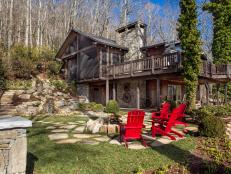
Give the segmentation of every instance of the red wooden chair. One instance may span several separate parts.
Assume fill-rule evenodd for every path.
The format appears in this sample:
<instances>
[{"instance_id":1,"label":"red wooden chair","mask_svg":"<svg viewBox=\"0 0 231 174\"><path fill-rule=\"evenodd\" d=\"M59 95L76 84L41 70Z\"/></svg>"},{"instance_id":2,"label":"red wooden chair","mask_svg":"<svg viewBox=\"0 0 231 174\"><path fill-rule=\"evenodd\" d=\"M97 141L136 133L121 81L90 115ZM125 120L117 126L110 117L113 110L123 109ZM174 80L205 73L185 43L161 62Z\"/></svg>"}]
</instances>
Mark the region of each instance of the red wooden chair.
<instances>
[{"instance_id":1,"label":"red wooden chair","mask_svg":"<svg viewBox=\"0 0 231 174\"><path fill-rule=\"evenodd\" d=\"M168 119L168 116L170 107L170 103L166 102L162 104L162 109L161 107L160 112L153 112L152 115L152 119Z\"/></svg>"},{"instance_id":2,"label":"red wooden chair","mask_svg":"<svg viewBox=\"0 0 231 174\"><path fill-rule=\"evenodd\" d=\"M159 122L154 119L152 122L152 129L151 127L152 132L152 136L155 137L157 133L158 134L159 134L167 136L172 140L176 140L177 139L173 136L169 134L172 133L178 135L176 136L183 137L183 135L173 130L172 129L172 128L175 124L175 122L178 116L180 110L178 106L177 108L173 109L172 114L171 112L169 120L165 121L164 124L159 123Z\"/></svg>"},{"instance_id":3,"label":"red wooden chair","mask_svg":"<svg viewBox=\"0 0 231 174\"><path fill-rule=\"evenodd\" d=\"M141 134L141 131L143 127L143 123L145 112L141 110L135 110L128 112L127 123L128 124L122 125L120 125L120 139L121 143L123 141L125 142L125 146L128 147L128 145L127 141L130 140L135 140L133 139L141 140L143 145L145 146L147 145L143 138Z\"/></svg>"},{"instance_id":4,"label":"red wooden chair","mask_svg":"<svg viewBox=\"0 0 231 174\"><path fill-rule=\"evenodd\" d=\"M182 123L182 119L186 116L185 112L187 105L185 104L181 104L177 107L179 108L179 113L175 122L175 125L182 125L186 127L187 125L188 127L188 124L183 122Z\"/></svg>"}]
</instances>

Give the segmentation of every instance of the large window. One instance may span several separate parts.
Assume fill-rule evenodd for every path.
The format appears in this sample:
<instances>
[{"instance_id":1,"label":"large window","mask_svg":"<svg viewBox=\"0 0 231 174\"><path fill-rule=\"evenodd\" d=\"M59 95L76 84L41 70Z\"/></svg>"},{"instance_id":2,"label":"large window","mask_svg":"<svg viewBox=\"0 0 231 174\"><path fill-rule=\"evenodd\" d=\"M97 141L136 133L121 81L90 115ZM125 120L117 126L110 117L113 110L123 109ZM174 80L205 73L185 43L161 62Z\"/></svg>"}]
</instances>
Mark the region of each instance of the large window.
<instances>
[{"instance_id":1,"label":"large window","mask_svg":"<svg viewBox=\"0 0 231 174\"><path fill-rule=\"evenodd\" d=\"M168 99L176 101L177 100L181 100L182 99L181 92L181 86L179 85L168 85Z\"/></svg>"}]
</instances>

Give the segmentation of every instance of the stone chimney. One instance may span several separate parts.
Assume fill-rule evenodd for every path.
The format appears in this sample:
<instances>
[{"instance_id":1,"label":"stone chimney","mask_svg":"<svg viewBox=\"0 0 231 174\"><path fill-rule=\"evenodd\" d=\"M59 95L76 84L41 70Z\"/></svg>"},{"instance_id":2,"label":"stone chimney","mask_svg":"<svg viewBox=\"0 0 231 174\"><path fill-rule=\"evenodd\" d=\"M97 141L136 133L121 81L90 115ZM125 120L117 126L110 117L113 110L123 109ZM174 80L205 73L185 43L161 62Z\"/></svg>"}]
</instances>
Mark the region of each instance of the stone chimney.
<instances>
[{"instance_id":1,"label":"stone chimney","mask_svg":"<svg viewBox=\"0 0 231 174\"><path fill-rule=\"evenodd\" d=\"M137 21L124 26L123 26L117 29L116 31L118 34L117 41L119 44L124 46L128 48L129 50L129 51L126 55L126 61L132 60L139 59L141 58L142 54L140 50L141 47L146 46L146 24L139 21Z\"/></svg>"}]
</instances>

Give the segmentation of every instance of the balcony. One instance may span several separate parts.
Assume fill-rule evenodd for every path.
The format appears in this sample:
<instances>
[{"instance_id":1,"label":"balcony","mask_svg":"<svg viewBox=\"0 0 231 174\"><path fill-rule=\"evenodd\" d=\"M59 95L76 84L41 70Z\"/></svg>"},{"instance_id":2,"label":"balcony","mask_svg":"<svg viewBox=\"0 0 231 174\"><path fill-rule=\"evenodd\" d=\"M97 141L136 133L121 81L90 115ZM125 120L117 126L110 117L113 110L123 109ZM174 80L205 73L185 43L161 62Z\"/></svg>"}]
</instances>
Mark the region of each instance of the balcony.
<instances>
[{"instance_id":1,"label":"balcony","mask_svg":"<svg viewBox=\"0 0 231 174\"><path fill-rule=\"evenodd\" d=\"M153 75L179 73L183 72L182 71L182 58L179 53L173 53L167 55L147 58L130 61L115 65L103 66L102 67L101 71L100 76L102 79L107 78L112 79L116 79L134 77ZM202 63L201 70L201 77L217 79L229 79L231 76L231 65L215 65L207 61L203 61Z\"/></svg>"}]
</instances>

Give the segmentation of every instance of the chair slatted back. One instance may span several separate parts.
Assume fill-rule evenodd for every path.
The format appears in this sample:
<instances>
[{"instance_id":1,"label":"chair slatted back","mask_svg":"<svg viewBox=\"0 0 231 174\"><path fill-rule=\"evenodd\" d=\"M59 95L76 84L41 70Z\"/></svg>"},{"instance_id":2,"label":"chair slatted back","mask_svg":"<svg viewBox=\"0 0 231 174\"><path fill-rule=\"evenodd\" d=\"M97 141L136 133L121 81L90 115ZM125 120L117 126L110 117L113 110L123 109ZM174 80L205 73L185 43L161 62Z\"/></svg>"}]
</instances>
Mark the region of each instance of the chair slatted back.
<instances>
[{"instance_id":1,"label":"chair slatted back","mask_svg":"<svg viewBox=\"0 0 231 174\"><path fill-rule=\"evenodd\" d=\"M166 118L168 118L168 115L171 104L167 102L165 103L164 103L160 112L160 116Z\"/></svg>"},{"instance_id":2,"label":"chair slatted back","mask_svg":"<svg viewBox=\"0 0 231 174\"><path fill-rule=\"evenodd\" d=\"M159 116L163 118L168 118L168 115L170 107L171 106L170 103L166 102L162 104L162 108L160 110L160 115ZM153 116L155 116L155 113L153 113Z\"/></svg>"},{"instance_id":3,"label":"chair slatted back","mask_svg":"<svg viewBox=\"0 0 231 174\"><path fill-rule=\"evenodd\" d=\"M178 115L179 118L183 117L183 115L186 109L187 105L185 104L180 104L179 107L179 117Z\"/></svg>"},{"instance_id":4,"label":"chair slatted back","mask_svg":"<svg viewBox=\"0 0 231 174\"><path fill-rule=\"evenodd\" d=\"M141 110L133 110L129 112L128 113L127 122L126 127L128 128L125 132L125 137L137 138L140 137L142 128L143 127L143 123L145 112Z\"/></svg>"},{"instance_id":5,"label":"chair slatted back","mask_svg":"<svg viewBox=\"0 0 231 174\"><path fill-rule=\"evenodd\" d=\"M165 132L167 132L167 133L171 131L171 129L175 124L175 122L180 112L180 106L179 106L175 108L174 108L171 114L170 113L170 117L167 123L165 128Z\"/></svg>"}]
</instances>

